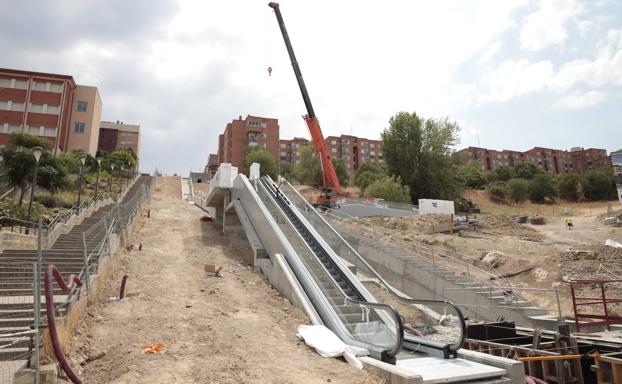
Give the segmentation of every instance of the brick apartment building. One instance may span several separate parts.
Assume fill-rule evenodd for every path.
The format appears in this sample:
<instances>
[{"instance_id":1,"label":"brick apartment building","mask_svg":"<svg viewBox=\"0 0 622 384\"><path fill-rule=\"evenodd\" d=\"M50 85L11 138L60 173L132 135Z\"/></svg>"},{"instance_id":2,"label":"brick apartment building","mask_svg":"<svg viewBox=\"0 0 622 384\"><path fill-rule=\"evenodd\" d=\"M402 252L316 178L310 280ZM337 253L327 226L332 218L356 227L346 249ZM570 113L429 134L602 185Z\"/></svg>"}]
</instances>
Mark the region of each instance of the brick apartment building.
<instances>
[{"instance_id":1,"label":"brick apartment building","mask_svg":"<svg viewBox=\"0 0 622 384\"><path fill-rule=\"evenodd\" d=\"M354 174L363 163L380 163L385 162L381 148L381 141L362 138L350 135L342 135L340 136L329 136L324 140L332 157L341 158L345 160L347 170L350 175Z\"/></svg>"},{"instance_id":2,"label":"brick apartment building","mask_svg":"<svg viewBox=\"0 0 622 384\"><path fill-rule=\"evenodd\" d=\"M100 126L98 149L110 153L116 149L125 148L131 148L137 156L139 156L140 144L140 125L126 124L119 121L115 122L101 121Z\"/></svg>"},{"instance_id":3,"label":"brick apartment building","mask_svg":"<svg viewBox=\"0 0 622 384\"><path fill-rule=\"evenodd\" d=\"M295 137L291 140L281 139L279 141L280 156L279 159L281 164L286 163L290 163L293 165L297 164L300 160L300 148L310 143L310 141L305 138Z\"/></svg>"},{"instance_id":4,"label":"brick apartment building","mask_svg":"<svg viewBox=\"0 0 622 384\"><path fill-rule=\"evenodd\" d=\"M241 116L227 125L224 132L219 136L218 153L209 155L208 163L206 167L206 173L214 174L220 163L230 163L242 172L244 171L243 163L246 152L253 146L261 146L265 148L282 164L286 163L295 164L300 161L300 148L310 143L309 139L298 137L291 139L279 139L279 127L277 119L266 118L248 115L244 120ZM372 140L349 135L329 136L324 139L332 158L344 158L349 174L354 174L362 164L367 162L380 163L384 162L379 140Z\"/></svg>"},{"instance_id":5,"label":"brick apartment building","mask_svg":"<svg viewBox=\"0 0 622 384\"><path fill-rule=\"evenodd\" d=\"M526 162L534 164L539 168L547 172L552 172L558 174L568 172L576 172L581 174L587 171L611 167L611 160L604 149L588 148L590 149L576 148L572 148L570 151L539 147L535 147L527 151L523 152L508 150L503 150L499 151L495 150L477 147L468 147L458 152L465 154L465 161L479 161L483 171L493 171L500 166L514 166L522 162Z\"/></svg>"},{"instance_id":6,"label":"brick apartment building","mask_svg":"<svg viewBox=\"0 0 622 384\"><path fill-rule=\"evenodd\" d=\"M10 133L21 132L44 138L51 142L55 152L59 150L65 152L80 148L95 156L102 105L97 87L77 85L72 76L0 68L0 145L7 145Z\"/></svg>"},{"instance_id":7,"label":"brick apartment building","mask_svg":"<svg viewBox=\"0 0 622 384\"><path fill-rule=\"evenodd\" d=\"M379 140L372 140L349 135L343 135L339 136L329 136L325 139L325 143L330 153L332 158L344 158L347 170L349 174L354 174L363 163L382 163L384 161ZM304 138L295 138L290 140L280 140L280 161L295 164L300 160L300 147L308 144L311 142Z\"/></svg>"},{"instance_id":8,"label":"brick apartment building","mask_svg":"<svg viewBox=\"0 0 622 384\"><path fill-rule=\"evenodd\" d=\"M244 172L244 160L246 152L251 148L257 146L265 148L278 162L279 156L279 128L278 119L269 118L247 115L243 120L241 115L238 119L227 124L223 133L219 135L218 155L218 164L223 163L229 163L238 168L239 172Z\"/></svg>"}]
</instances>

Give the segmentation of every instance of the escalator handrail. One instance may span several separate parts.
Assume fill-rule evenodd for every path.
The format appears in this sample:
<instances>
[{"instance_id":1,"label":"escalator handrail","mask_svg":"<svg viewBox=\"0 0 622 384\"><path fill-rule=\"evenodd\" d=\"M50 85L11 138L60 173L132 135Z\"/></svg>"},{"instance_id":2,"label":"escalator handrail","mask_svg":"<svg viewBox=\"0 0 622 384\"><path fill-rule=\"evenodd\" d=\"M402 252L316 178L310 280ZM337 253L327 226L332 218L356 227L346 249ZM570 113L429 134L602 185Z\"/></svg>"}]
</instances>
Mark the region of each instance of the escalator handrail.
<instances>
[{"instance_id":1,"label":"escalator handrail","mask_svg":"<svg viewBox=\"0 0 622 384\"><path fill-rule=\"evenodd\" d=\"M347 302L351 304L377 309L381 309L389 312L392 316L397 325L397 330L398 341L393 349L394 350L387 351L386 355L391 358L396 356L401 349L403 343L404 331L403 323L399 313L393 306L388 304L354 300L350 298L334 279L323 263L319 262L319 264L323 271L329 278L332 284L344 298L344 302ZM280 193L287 205L291 204L280 191L272 191L277 197ZM309 250L313 255L313 251L309 247L305 240L301 241ZM261 183L263 187L267 189L272 186ZM287 216L284 215L294 229L295 228ZM269 179L272 183L274 182L270 179ZM357 339L354 335L353 338Z\"/></svg>"},{"instance_id":2,"label":"escalator handrail","mask_svg":"<svg viewBox=\"0 0 622 384\"><path fill-rule=\"evenodd\" d=\"M453 303L447 300L413 299L414 298L405 297L394 289L388 282L371 267L368 262L357 253L352 247L304 198L287 180L279 176L298 196L316 215L319 219L325 223L335 234L350 250L369 271L374 274L374 276L387 290L390 294L403 303L412 305L417 304L425 305L428 304L443 304L451 306L458 315L461 327L461 335L459 342L452 344L450 350L455 351L461 348L464 343L466 336L466 326L464 316L459 307Z\"/></svg>"}]
</instances>

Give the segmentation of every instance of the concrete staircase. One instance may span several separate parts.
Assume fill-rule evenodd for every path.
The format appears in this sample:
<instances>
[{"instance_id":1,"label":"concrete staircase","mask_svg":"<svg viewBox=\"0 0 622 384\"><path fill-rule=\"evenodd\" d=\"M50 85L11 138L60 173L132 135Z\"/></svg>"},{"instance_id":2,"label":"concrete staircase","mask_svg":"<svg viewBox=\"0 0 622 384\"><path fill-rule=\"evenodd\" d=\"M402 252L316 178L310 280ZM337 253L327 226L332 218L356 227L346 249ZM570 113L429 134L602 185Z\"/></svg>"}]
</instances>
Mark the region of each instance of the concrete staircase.
<instances>
[{"instance_id":1,"label":"concrete staircase","mask_svg":"<svg viewBox=\"0 0 622 384\"><path fill-rule=\"evenodd\" d=\"M333 220L331 224L371 266L395 288L412 297L431 299L447 299L460 306L464 313L472 319L495 321L501 315L508 321L515 321L519 326L557 330L557 318L549 316L550 312L526 300L519 298L508 288L497 287L464 273L457 273L422 256L417 256L416 252L409 252L344 226ZM347 260L352 263L356 264L356 260Z\"/></svg>"},{"instance_id":2,"label":"concrete staircase","mask_svg":"<svg viewBox=\"0 0 622 384\"><path fill-rule=\"evenodd\" d=\"M121 216L120 223L127 223L133 207L126 204L140 194L144 184L147 188L152 177L140 176L125 195L117 208L115 203L102 207L71 229L69 233L60 235L51 248L43 250L43 270L49 264L54 264L61 272L65 279L70 274L80 275L84 267L83 233L85 235L87 254L97 255L100 247L105 246L106 228L104 217ZM37 263L37 250L6 249L0 256L0 334L11 334L29 330L34 323L34 283L32 268L24 268L24 263ZM30 357L30 336L17 336L9 338L0 338L0 361L15 360L24 360ZM65 311L66 296L54 282L54 298L57 314L62 316ZM91 257L89 264L90 274L97 273L98 257ZM46 314L44 292L41 292L42 298L41 319L44 319ZM112 212L118 208L120 212Z\"/></svg>"}]
</instances>

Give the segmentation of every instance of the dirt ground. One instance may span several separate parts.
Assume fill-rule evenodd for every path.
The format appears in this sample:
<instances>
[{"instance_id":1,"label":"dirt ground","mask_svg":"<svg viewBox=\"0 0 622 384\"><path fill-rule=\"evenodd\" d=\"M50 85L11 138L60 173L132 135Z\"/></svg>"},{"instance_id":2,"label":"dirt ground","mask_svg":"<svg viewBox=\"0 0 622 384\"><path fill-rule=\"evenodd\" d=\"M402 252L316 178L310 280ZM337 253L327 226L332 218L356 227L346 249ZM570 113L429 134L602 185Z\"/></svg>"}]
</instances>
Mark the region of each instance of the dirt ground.
<instances>
[{"instance_id":1,"label":"dirt ground","mask_svg":"<svg viewBox=\"0 0 622 384\"><path fill-rule=\"evenodd\" d=\"M159 177L156 183L150 218L141 217L136 224L133 245L143 244L142 250L125 251L118 257L119 268L96 302L92 305L72 340L70 357L83 380L88 383L369 383L377 381L371 373L355 369L341 360L320 357L295 336L297 325L310 323L303 312L292 306L274 290L264 278L242 263L242 255L250 250L244 240L224 238L212 223L199 221L205 213L181 200L179 179L174 177ZM122 301L112 301L124 272L129 275L127 286L128 298ZM204 270L204 264L215 264L223 267L222 277L210 277ZM144 346L159 342L167 346L163 351L152 354L143 353ZM102 352L103 356L88 362Z\"/></svg>"},{"instance_id":2,"label":"dirt ground","mask_svg":"<svg viewBox=\"0 0 622 384\"><path fill-rule=\"evenodd\" d=\"M557 308L554 292L529 291L528 288L559 288L563 316L572 316L571 296L567 280L581 278L622 279L622 251L604 246L606 238L622 242L622 227L605 226L602 219L607 214L608 202L592 203L546 207L546 223L542 225L517 224L512 216L530 211L524 207L513 207L513 212L503 207L504 214L480 214L469 217L477 219L480 227L455 234L431 234L431 226L449 218L426 216L402 218L387 218L381 217L362 219L367 224L386 228L399 235L406 241L417 241L444 248L451 255L494 273L512 273L528 267L534 267L529 271L507 278L512 286L522 288L521 295L542 307L553 310L550 314L556 314ZM496 252L494 269L480 260L490 252ZM622 284L617 283L610 287L613 296L622 298ZM568 230L564 224L567 216L573 218L574 230ZM622 314L622 304L609 309L615 313ZM597 293L595 285L587 288L591 294ZM484 203L487 208L482 212L497 212ZM612 202L612 209L620 209L619 204Z\"/></svg>"}]
</instances>

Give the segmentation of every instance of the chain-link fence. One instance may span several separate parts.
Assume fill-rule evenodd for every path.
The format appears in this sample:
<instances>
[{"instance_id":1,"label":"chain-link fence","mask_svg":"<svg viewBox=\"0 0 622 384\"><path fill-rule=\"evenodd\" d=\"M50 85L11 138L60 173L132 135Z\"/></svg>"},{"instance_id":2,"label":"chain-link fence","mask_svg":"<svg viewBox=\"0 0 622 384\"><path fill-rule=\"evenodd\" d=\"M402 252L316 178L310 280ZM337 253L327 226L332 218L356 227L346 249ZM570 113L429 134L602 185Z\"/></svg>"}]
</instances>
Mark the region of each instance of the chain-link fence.
<instances>
[{"instance_id":1,"label":"chain-link fence","mask_svg":"<svg viewBox=\"0 0 622 384\"><path fill-rule=\"evenodd\" d=\"M41 297L40 289L35 278L38 274L36 262L24 262L0 261L0 320L0 383L5 384L13 383L15 373L23 367L38 369L37 353L32 353L39 350L38 325L38 313L37 309L39 304L35 297Z\"/></svg>"}]
</instances>

